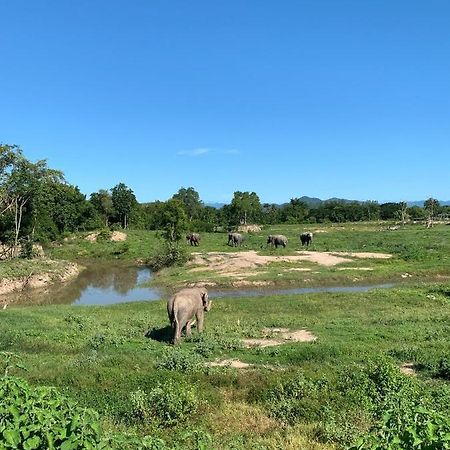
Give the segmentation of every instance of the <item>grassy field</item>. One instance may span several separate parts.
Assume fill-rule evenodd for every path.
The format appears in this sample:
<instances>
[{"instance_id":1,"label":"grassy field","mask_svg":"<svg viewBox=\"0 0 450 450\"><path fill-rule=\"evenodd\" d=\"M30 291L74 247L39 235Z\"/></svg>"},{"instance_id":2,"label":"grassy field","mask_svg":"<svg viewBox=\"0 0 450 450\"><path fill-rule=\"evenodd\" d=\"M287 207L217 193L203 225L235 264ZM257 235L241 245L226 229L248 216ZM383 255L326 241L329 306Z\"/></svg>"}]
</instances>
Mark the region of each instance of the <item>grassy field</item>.
<instances>
[{"instance_id":1,"label":"grassy field","mask_svg":"<svg viewBox=\"0 0 450 450\"><path fill-rule=\"evenodd\" d=\"M197 247L186 246L187 251L199 253L207 259L210 252L226 253L255 251L264 256L291 256L301 249L299 233L307 229L315 233L313 244L308 250L312 252L371 252L392 254L391 259L350 258L349 262L327 267L310 261L292 262L270 262L245 271L241 270L238 276L228 275L199 266L174 267L162 270L153 281L154 285L167 287L171 289L191 283L208 283L223 287L235 287L237 279L243 285L271 284L277 286L287 286L291 285L306 286L355 284L373 284L388 281L400 282L405 281L446 280L450 275L450 226L438 225L431 229L426 229L421 225L409 225L389 232L387 223L352 223L335 225L295 225L269 226L258 233L251 233L247 235L243 246L236 249L227 245L227 233L202 233L201 245ZM105 240L94 243L86 241L82 235L45 249L51 258L72 260L95 259L117 259L144 262L161 245L156 232L129 230L126 242L112 242ZM287 248L272 249L266 245L267 234L285 234L289 240Z\"/></svg>"},{"instance_id":2,"label":"grassy field","mask_svg":"<svg viewBox=\"0 0 450 450\"><path fill-rule=\"evenodd\" d=\"M362 435L392 406L405 413L418 404L446 415L450 414L450 358L448 340L450 333L450 283L430 284L353 294L345 293L279 296L245 299L217 299L206 317L206 330L201 336L195 335L175 348L167 344L168 332L165 302L141 302L108 307L33 307L0 311L0 352L14 352L27 370L13 369L9 371L27 379L33 385L52 385L81 404L99 411L105 433L128 433L140 436L149 435L162 439L156 448L211 449L322 449L345 448ZM274 347L243 348L243 338L261 338L268 334L263 328L307 329L318 338L315 342L290 342ZM207 367L208 362L233 358L252 365L245 369ZM412 363L418 376L409 377L400 373L398 366L406 362Z\"/></svg>"},{"instance_id":3,"label":"grassy field","mask_svg":"<svg viewBox=\"0 0 450 450\"><path fill-rule=\"evenodd\" d=\"M414 224L387 232L387 224L363 223L357 224L300 226L291 225L267 227L261 232L247 235L243 248L228 247L226 233L203 233L200 248L186 246L187 251L196 253L189 265L161 270L151 283L171 289L190 283L210 283L221 287L260 286L308 286L338 284L369 284L387 281L400 282L395 288L359 293L332 293L217 299L206 317L206 331L175 346L168 345L169 330L164 301L133 303L102 307L43 306L0 310L0 362L12 374L25 378L33 386L55 385L62 393L99 412L104 436L116 436L123 443L109 448L124 449L145 448L124 441L147 436L148 449L330 449L347 448L375 429L405 431L402 427L414 424L413 434L448 432L450 411L450 226L440 225L428 230ZM129 231L126 242L86 241L84 233L47 247L46 256L58 261L119 260L144 263L160 244L156 232ZM311 261L270 261L271 256L299 256L299 232L309 229L316 235L307 255L318 255L322 252L373 252L393 255L387 259L345 257L350 259L328 266ZM276 346L247 348L245 340L281 340L279 328L291 333L304 329L318 338L311 342L286 341ZM7 277L48 269L37 261L2 262L0 275ZM285 234L290 240L286 250L266 247L267 234ZM269 260L252 266L219 268L244 255ZM247 367L238 368L214 366L231 360ZM396 426L381 423L392 416ZM17 360L27 371L10 363Z\"/></svg>"}]
</instances>

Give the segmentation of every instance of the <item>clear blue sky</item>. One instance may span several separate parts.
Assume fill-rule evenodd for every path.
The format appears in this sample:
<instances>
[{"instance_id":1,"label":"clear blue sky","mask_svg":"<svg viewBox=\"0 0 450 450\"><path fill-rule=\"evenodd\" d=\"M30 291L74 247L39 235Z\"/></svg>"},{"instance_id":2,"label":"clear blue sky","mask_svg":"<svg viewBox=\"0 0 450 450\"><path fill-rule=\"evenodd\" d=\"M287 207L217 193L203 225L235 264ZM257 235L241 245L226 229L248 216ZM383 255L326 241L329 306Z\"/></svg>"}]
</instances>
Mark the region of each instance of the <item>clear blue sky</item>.
<instances>
[{"instance_id":1,"label":"clear blue sky","mask_svg":"<svg viewBox=\"0 0 450 450\"><path fill-rule=\"evenodd\" d=\"M68 180L87 194L123 182L133 189L139 201L165 200L182 186L194 186L205 201L229 201L235 190L256 191L264 202L280 202L304 195L326 198L334 196L364 200L416 200L433 196L442 200L450 200L450 2L446 0L229 0L225 1L197 0L1 0L0 5L0 142L20 145L30 160L47 158L50 166L63 170Z\"/></svg>"}]
</instances>

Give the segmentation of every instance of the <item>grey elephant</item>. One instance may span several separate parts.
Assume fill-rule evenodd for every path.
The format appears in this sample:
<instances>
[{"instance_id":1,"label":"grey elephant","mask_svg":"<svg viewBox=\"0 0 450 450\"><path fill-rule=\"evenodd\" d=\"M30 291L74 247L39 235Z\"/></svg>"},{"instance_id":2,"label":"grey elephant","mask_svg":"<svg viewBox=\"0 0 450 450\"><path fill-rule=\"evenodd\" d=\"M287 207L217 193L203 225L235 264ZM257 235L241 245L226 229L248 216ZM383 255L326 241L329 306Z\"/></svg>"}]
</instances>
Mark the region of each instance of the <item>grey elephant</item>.
<instances>
[{"instance_id":1,"label":"grey elephant","mask_svg":"<svg viewBox=\"0 0 450 450\"><path fill-rule=\"evenodd\" d=\"M188 242L189 242L191 246L198 246L200 243L200 239L201 241L200 235L196 233L190 233L186 235L186 238Z\"/></svg>"},{"instance_id":2,"label":"grey elephant","mask_svg":"<svg viewBox=\"0 0 450 450\"><path fill-rule=\"evenodd\" d=\"M278 246L283 246L283 248L285 248L288 242L288 239L283 235L269 235L267 240L267 244L270 244L276 248L278 248Z\"/></svg>"},{"instance_id":3,"label":"grey elephant","mask_svg":"<svg viewBox=\"0 0 450 450\"><path fill-rule=\"evenodd\" d=\"M197 323L197 329L199 333L202 332L204 323L204 312L208 312L211 308L213 302L209 300L206 288L186 288L177 292L168 300L167 307L168 316L172 327L172 341L175 345L180 338L182 330L185 329L187 337L191 335L191 321L195 316Z\"/></svg>"},{"instance_id":4,"label":"grey elephant","mask_svg":"<svg viewBox=\"0 0 450 450\"><path fill-rule=\"evenodd\" d=\"M236 233L229 233L228 236L228 245L235 246L233 247L241 246L244 240L242 234Z\"/></svg>"},{"instance_id":5,"label":"grey elephant","mask_svg":"<svg viewBox=\"0 0 450 450\"><path fill-rule=\"evenodd\" d=\"M313 238L313 233L311 232L303 232L300 236L300 238L302 246L307 245L305 246L309 246L312 242Z\"/></svg>"}]
</instances>

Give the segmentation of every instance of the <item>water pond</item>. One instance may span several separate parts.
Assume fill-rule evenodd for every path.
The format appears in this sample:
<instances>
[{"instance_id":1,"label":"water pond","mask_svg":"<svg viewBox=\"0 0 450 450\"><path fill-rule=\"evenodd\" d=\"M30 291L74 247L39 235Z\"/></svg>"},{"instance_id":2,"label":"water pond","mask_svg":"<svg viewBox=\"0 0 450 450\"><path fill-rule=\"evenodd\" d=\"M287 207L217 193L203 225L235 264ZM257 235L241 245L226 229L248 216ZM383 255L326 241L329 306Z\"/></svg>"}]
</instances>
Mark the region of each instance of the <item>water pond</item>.
<instances>
[{"instance_id":1,"label":"water pond","mask_svg":"<svg viewBox=\"0 0 450 450\"><path fill-rule=\"evenodd\" d=\"M53 285L45 290L28 289L16 294L10 294L1 300L23 306L36 305L62 304L81 305L108 305L129 302L158 300L168 296L162 291L155 288L142 286L152 278L151 270L147 267L109 263L92 263L87 265L85 270L74 280L67 284ZM327 292L364 292L377 288L389 288L395 285L391 283L374 285L333 287L304 287L281 289L272 288L258 289L254 288L231 290L208 289L211 298L236 297L251 297L273 295L301 294Z\"/></svg>"}]
</instances>

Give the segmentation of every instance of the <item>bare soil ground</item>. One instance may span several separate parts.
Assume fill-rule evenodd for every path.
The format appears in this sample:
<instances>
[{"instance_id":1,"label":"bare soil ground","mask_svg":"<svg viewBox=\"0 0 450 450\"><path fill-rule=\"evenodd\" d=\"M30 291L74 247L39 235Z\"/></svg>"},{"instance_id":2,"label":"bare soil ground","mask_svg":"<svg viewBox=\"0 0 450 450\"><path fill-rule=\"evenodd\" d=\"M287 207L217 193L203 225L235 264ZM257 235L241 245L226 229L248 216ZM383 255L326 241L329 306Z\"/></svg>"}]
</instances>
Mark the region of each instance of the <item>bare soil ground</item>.
<instances>
[{"instance_id":1,"label":"bare soil ground","mask_svg":"<svg viewBox=\"0 0 450 450\"><path fill-rule=\"evenodd\" d=\"M400 367L400 371L406 375L411 376L416 376L417 374L414 368L414 364L412 363L403 363Z\"/></svg>"},{"instance_id":2,"label":"bare soil ground","mask_svg":"<svg viewBox=\"0 0 450 450\"><path fill-rule=\"evenodd\" d=\"M238 232L242 232L246 233L251 232L259 232L262 230L261 226L257 225L242 225L238 227Z\"/></svg>"},{"instance_id":3,"label":"bare soil ground","mask_svg":"<svg viewBox=\"0 0 450 450\"><path fill-rule=\"evenodd\" d=\"M226 359L224 360L216 360L212 362L208 362L206 365L209 367L229 367L233 368L242 369L248 368L252 366L252 364L247 363L243 362L238 359Z\"/></svg>"},{"instance_id":4,"label":"bare soil ground","mask_svg":"<svg viewBox=\"0 0 450 450\"><path fill-rule=\"evenodd\" d=\"M123 232L117 231L113 231L111 235L109 240L115 242L119 242L126 241L127 239L127 234ZM84 239L90 242L96 242L99 234L101 234L98 232L88 234Z\"/></svg>"},{"instance_id":5,"label":"bare soil ground","mask_svg":"<svg viewBox=\"0 0 450 450\"><path fill-rule=\"evenodd\" d=\"M265 328L261 331L266 335L262 338L252 339L243 339L242 342L245 348L260 347L271 347L293 342L313 342L318 338L307 330L301 330L289 331L289 329L283 328Z\"/></svg>"},{"instance_id":6,"label":"bare soil ground","mask_svg":"<svg viewBox=\"0 0 450 450\"><path fill-rule=\"evenodd\" d=\"M233 278L242 285L249 285L247 279L250 277L263 274L260 269L272 263L286 262L295 264L296 263L307 262L316 264L327 267L332 267L344 263L350 263L357 259L389 259L392 255L388 254L363 252L359 253L341 252L323 252L297 251L295 255L281 255L277 256L269 255L261 255L252 250L248 251L225 253L220 252L198 253L193 253L194 260L190 263L194 267L189 270L191 273L209 271L214 272L218 275ZM307 267L294 267L285 270L304 272L312 270ZM341 268L341 270L372 270L371 266L362 268ZM267 283L262 285L266 285L271 283L265 282L254 281L249 284L260 283Z\"/></svg>"},{"instance_id":7,"label":"bare soil ground","mask_svg":"<svg viewBox=\"0 0 450 450\"><path fill-rule=\"evenodd\" d=\"M2 278L0 281L0 295L8 294L14 291L19 291L28 288L42 288L52 283L59 282L66 282L78 276L81 269L77 264L68 262L63 271L57 273L52 271L35 274L32 272L27 276L23 277L10 279L11 278Z\"/></svg>"}]
</instances>

